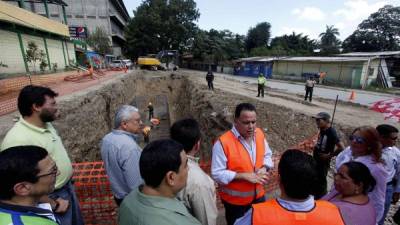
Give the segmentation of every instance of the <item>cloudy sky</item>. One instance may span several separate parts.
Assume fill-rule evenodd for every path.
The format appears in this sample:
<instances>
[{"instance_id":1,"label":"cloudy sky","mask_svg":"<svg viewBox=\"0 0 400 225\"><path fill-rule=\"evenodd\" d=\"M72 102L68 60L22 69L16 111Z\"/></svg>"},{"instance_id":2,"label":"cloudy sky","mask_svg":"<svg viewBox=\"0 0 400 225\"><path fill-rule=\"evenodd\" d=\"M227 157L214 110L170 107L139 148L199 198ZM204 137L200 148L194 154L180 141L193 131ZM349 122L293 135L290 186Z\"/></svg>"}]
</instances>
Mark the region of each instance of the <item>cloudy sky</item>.
<instances>
[{"instance_id":1,"label":"cloudy sky","mask_svg":"<svg viewBox=\"0 0 400 225\"><path fill-rule=\"evenodd\" d=\"M200 28L208 30L212 28L219 30L228 29L235 33L246 34L249 28L256 25L257 23L267 21L272 25L271 31L273 37L285 34L289 34L293 31L307 35L312 38L317 38L319 34L325 30L326 25L333 25L340 30L340 39L343 40L353 32L361 22L384 5L389 4L396 6L400 6L400 0L298 0L199 0L195 0L201 15L197 22ZM124 0L126 6L131 16L133 16L132 11L143 1L139 0Z\"/></svg>"}]
</instances>

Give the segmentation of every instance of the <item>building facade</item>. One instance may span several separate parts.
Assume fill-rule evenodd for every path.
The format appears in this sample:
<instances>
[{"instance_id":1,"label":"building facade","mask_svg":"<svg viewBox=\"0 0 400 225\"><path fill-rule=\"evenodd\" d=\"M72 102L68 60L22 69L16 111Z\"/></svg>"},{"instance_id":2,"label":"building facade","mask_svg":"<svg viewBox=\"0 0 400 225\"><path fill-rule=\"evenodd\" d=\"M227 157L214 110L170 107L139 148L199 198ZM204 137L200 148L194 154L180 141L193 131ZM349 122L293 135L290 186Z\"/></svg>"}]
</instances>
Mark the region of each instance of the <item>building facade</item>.
<instances>
[{"instance_id":1,"label":"building facade","mask_svg":"<svg viewBox=\"0 0 400 225\"><path fill-rule=\"evenodd\" d=\"M76 61L74 48L74 44L70 39L68 27L60 22L53 21L11 4L0 0L0 63L4 66L0 66L0 78L5 78L12 74L31 73L40 71L40 60L33 62L27 61L27 52L29 44L32 43L37 46L37 51L44 54L42 58L47 65L42 72L61 70L67 68L69 64Z\"/></svg>"},{"instance_id":2,"label":"building facade","mask_svg":"<svg viewBox=\"0 0 400 225\"><path fill-rule=\"evenodd\" d=\"M124 35L124 30L130 18L125 6L122 0L45 0L37 2L20 0L8 0L9 3L21 6L21 2L24 2L23 5L25 9L53 20L66 24L70 27L78 27L76 26L86 27L89 33L94 32L97 27L102 28L107 34L110 40L114 56L119 57L123 55L124 49L126 42ZM48 4L54 2L59 4Z\"/></svg>"}]
</instances>

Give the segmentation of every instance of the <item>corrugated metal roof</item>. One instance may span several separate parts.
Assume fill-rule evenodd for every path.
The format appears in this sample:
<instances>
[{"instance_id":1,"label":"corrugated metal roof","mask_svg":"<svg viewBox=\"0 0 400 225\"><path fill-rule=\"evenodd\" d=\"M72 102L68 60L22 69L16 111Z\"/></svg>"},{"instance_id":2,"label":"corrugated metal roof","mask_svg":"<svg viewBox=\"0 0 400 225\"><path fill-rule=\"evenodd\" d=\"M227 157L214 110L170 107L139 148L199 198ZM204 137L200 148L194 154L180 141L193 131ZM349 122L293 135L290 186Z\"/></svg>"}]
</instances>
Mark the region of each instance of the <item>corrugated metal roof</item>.
<instances>
[{"instance_id":1,"label":"corrugated metal roof","mask_svg":"<svg viewBox=\"0 0 400 225\"><path fill-rule=\"evenodd\" d=\"M266 62L273 61L278 58L274 57L249 57L247 58L242 58L234 61L245 62L250 62L248 61L255 62Z\"/></svg>"},{"instance_id":2,"label":"corrugated metal roof","mask_svg":"<svg viewBox=\"0 0 400 225\"><path fill-rule=\"evenodd\" d=\"M274 61L292 61L311 62L337 62L356 61L368 61L369 57L289 57L285 58L281 58Z\"/></svg>"},{"instance_id":3,"label":"corrugated metal roof","mask_svg":"<svg viewBox=\"0 0 400 225\"><path fill-rule=\"evenodd\" d=\"M70 37L69 33L68 26L65 25L56 21L51 20L47 18L28 11L15 6L4 2L5 1L0 1L0 21L4 21L9 23L13 23L22 26L50 33L52 33L66 37Z\"/></svg>"},{"instance_id":4,"label":"corrugated metal roof","mask_svg":"<svg viewBox=\"0 0 400 225\"><path fill-rule=\"evenodd\" d=\"M400 51L384 51L380 52L353 52L341 54L338 54L338 56L367 56L371 57L376 56L388 56L399 55L400 57Z\"/></svg>"}]
</instances>

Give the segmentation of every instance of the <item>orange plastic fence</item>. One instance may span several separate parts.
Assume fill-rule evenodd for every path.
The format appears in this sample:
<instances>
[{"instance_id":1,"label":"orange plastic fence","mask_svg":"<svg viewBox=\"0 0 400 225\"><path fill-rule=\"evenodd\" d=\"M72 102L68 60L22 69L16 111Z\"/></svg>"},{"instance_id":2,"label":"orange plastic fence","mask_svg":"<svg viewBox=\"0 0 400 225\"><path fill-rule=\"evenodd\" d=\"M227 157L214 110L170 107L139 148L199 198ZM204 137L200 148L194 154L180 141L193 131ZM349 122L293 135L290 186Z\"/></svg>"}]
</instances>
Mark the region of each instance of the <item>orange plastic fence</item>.
<instances>
[{"instance_id":1,"label":"orange plastic fence","mask_svg":"<svg viewBox=\"0 0 400 225\"><path fill-rule=\"evenodd\" d=\"M103 162L86 162L82 163L73 163L74 170L74 174L73 176L75 188L85 222L88 225L100 224L115 225L117 224L117 207L114 201L113 195L111 191L110 184L103 165Z\"/></svg>"}]
</instances>

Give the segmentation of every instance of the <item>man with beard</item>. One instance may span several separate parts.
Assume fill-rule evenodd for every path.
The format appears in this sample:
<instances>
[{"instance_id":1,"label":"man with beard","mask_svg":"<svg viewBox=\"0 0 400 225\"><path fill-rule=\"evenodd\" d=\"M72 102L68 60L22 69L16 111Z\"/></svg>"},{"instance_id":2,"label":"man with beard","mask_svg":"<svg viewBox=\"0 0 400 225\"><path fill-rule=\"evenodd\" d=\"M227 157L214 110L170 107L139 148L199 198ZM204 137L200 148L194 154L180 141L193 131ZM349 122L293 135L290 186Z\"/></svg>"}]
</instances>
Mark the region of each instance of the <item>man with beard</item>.
<instances>
[{"instance_id":1,"label":"man with beard","mask_svg":"<svg viewBox=\"0 0 400 225\"><path fill-rule=\"evenodd\" d=\"M22 89L18 97L18 109L21 115L19 120L8 132L4 139L0 149L2 151L8 148L16 146L25 146L30 145L42 147L48 151L50 157L55 161L60 173L56 180L55 190L50 195L41 197L40 202L50 204L58 219L62 225L79 225L84 223L81 215L77 198L71 182L72 172L72 165L65 148L55 129L50 122L54 121L57 117L57 107L55 99L58 94L46 87L32 85L28 85Z\"/></svg>"}]
</instances>

